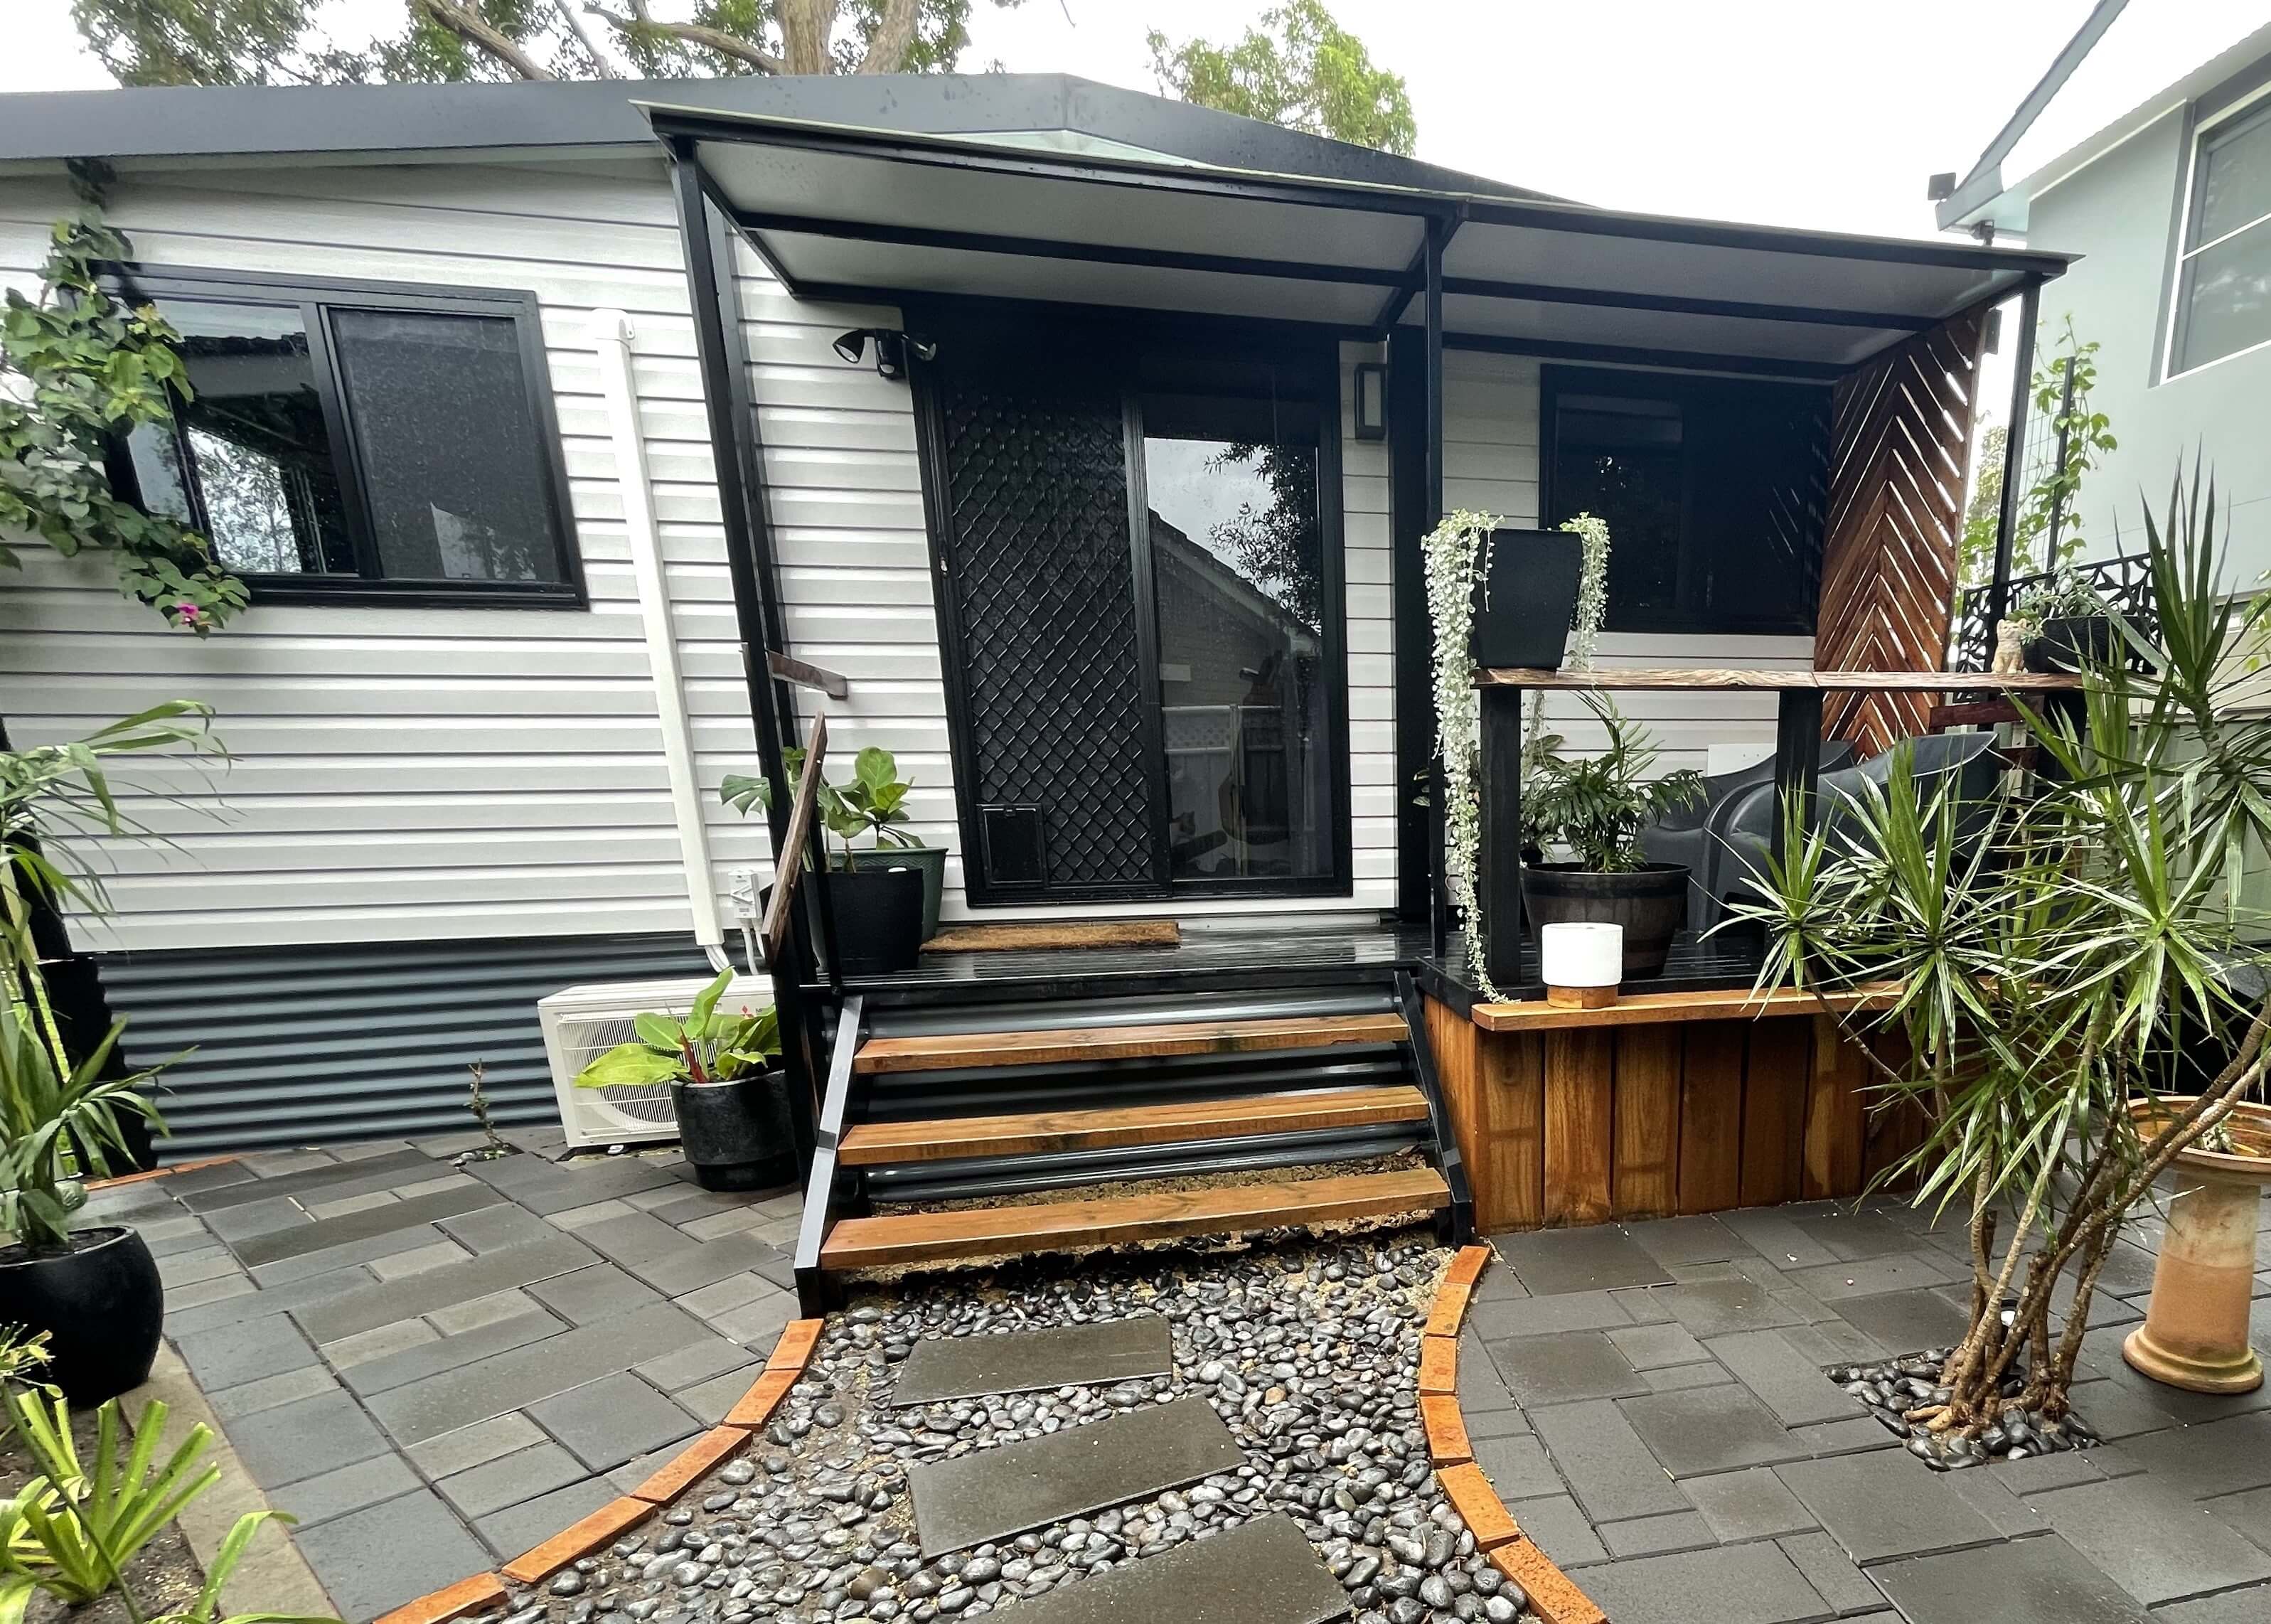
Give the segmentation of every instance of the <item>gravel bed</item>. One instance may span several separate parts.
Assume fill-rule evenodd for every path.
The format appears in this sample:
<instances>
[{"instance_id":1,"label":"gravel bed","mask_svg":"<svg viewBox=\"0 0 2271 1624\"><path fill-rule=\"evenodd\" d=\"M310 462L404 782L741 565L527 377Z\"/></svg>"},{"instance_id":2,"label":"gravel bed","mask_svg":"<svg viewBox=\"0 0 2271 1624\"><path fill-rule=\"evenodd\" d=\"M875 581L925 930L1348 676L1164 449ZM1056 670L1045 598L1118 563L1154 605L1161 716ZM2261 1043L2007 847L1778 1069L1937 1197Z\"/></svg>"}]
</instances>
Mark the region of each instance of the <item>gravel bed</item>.
<instances>
[{"instance_id":1,"label":"gravel bed","mask_svg":"<svg viewBox=\"0 0 2271 1624\"><path fill-rule=\"evenodd\" d=\"M487 1616L503 1624L765 1624L973 1619L1276 1511L1293 1516L1348 1593L1358 1624L1512 1623L1526 1615L1523 1591L1492 1568L1434 1481L1416 1409L1416 1367L1425 1312L1450 1253L1417 1230L1264 1247L1231 1256L1143 1255L915 1278L830 1316L810 1365L763 1435L654 1521ZM1185 1395L1204 1396L1232 1430L1246 1458L1234 1471L1006 1539L926 1560L915 1542L907 1468L1080 1425ZM904 1411L890 1407L897 1367L918 1340L1116 1319L1142 1311L1166 1317L1175 1355L1173 1376L941 1403Z\"/></svg>"},{"instance_id":2,"label":"gravel bed","mask_svg":"<svg viewBox=\"0 0 2271 1624\"><path fill-rule=\"evenodd\" d=\"M2014 1459L2094 1447L2100 1440L2080 1418L2070 1414L2061 1422L2046 1420L2036 1412L2007 1408L1977 1439L1930 1433L1927 1423L1909 1423L1904 1412L1946 1402L1949 1391L1939 1380L1952 1349L1933 1349L1886 1361L1831 1367L1828 1377L1861 1402L1880 1422L1906 1441L1907 1450L1939 1471L1956 1470L2002 1459ZM2016 1398L2025 1385L2023 1373L2014 1371L2005 1375L1999 1389L2004 1399Z\"/></svg>"}]
</instances>

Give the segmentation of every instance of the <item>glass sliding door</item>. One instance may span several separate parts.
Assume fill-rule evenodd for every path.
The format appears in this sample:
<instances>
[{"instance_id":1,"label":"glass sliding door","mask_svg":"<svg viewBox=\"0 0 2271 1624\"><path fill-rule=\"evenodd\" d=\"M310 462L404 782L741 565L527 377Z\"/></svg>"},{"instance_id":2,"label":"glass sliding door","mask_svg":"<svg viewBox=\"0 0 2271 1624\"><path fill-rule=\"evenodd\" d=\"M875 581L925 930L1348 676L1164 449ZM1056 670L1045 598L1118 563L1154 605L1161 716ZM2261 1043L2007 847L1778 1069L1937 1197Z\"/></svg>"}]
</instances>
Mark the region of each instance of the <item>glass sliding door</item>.
<instances>
[{"instance_id":1,"label":"glass sliding door","mask_svg":"<svg viewBox=\"0 0 2271 1624\"><path fill-rule=\"evenodd\" d=\"M1157 621L1158 697L1165 764L1171 882L1313 881L1332 874L1332 783L1318 413L1314 403L1214 394L1147 392L1141 399L1143 482L1151 587Z\"/></svg>"}]
</instances>

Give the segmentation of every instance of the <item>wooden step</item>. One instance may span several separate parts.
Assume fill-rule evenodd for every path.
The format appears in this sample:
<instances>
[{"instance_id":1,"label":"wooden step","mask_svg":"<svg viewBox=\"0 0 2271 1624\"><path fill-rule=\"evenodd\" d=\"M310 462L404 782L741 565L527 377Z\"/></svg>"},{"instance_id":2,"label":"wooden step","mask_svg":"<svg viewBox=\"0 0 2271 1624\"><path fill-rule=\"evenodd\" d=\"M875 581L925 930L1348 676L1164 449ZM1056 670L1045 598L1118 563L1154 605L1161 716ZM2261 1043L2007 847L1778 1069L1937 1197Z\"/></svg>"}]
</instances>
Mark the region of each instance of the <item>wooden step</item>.
<instances>
[{"instance_id":1,"label":"wooden step","mask_svg":"<svg viewBox=\"0 0 2271 1624\"><path fill-rule=\"evenodd\" d=\"M1074 1109L854 1125L839 1143L838 1162L845 1166L935 1161L967 1157L1149 1145L1262 1134L1316 1130L1427 1120L1426 1097L1409 1084L1269 1094L1118 1108Z\"/></svg>"},{"instance_id":2,"label":"wooden step","mask_svg":"<svg viewBox=\"0 0 2271 1624\"><path fill-rule=\"evenodd\" d=\"M830 1232L820 1252L821 1267L836 1270L1264 1229L1299 1224L1434 1211L1448 1203L1448 1192L1440 1174L1430 1167L1306 1180L1258 1182L1066 1201L1031 1202L942 1212L910 1212L839 1220Z\"/></svg>"},{"instance_id":3,"label":"wooden step","mask_svg":"<svg viewBox=\"0 0 2271 1624\"><path fill-rule=\"evenodd\" d=\"M1292 1049L1401 1041L1407 1034L1404 1020L1395 1014L1359 1014L969 1033L951 1033L869 1039L854 1055L853 1070L868 1074L968 1068L1046 1064L1078 1061Z\"/></svg>"}]
</instances>

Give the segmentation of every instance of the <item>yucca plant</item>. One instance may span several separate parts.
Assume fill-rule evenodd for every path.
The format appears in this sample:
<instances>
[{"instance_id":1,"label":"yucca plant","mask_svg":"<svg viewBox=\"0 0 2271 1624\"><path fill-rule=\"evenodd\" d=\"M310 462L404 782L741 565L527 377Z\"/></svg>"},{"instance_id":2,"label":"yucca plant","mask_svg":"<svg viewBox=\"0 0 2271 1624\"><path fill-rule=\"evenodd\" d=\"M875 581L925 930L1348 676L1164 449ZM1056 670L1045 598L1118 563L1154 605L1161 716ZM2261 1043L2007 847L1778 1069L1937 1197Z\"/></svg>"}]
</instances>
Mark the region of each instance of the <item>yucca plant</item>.
<instances>
[{"instance_id":1,"label":"yucca plant","mask_svg":"<svg viewBox=\"0 0 2271 1624\"><path fill-rule=\"evenodd\" d=\"M1868 981L1898 984L1891 1007L1835 1016L1876 1067L1880 1106L1911 1102L1928 1124L1923 1144L1883 1177L1913 1184L1918 1203L1969 1206L1972 1280L1969 1327L1941 1372L1948 1399L1910 1414L1934 1432L1977 1437L2011 1404L2062 1421L2096 1281L2128 1213L2180 1151L2214 1131L2264 1076L2271 1008L2247 1004L2233 990L2234 966L2271 967L2266 920L2242 902L2243 866L2271 833L2271 718L2231 713L2232 685L2245 678L2270 600L2230 595L2215 540L2215 493L2179 477L2164 521L2145 523L2154 598L2149 628L2116 618L2123 646L2086 665L2079 716L2022 715L2046 770L1982 810L1919 785L1903 745L1885 786L1842 799L1835 815L1808 828L1785 806L1785 840L1757 899L1737 902L1733 914L1764 927L1768 948L1759 983L1828 990ZM2192 1103L2137 1118L2132 1107L2166 1089L2180 1049L2205 1035L2230 1057ZM2074 1289L2054 1335L2053 1295L2068 1280ZM2025 1382L2014 1401L2000 1388L2023 1357Z\"/></svg>"}]
</instances>

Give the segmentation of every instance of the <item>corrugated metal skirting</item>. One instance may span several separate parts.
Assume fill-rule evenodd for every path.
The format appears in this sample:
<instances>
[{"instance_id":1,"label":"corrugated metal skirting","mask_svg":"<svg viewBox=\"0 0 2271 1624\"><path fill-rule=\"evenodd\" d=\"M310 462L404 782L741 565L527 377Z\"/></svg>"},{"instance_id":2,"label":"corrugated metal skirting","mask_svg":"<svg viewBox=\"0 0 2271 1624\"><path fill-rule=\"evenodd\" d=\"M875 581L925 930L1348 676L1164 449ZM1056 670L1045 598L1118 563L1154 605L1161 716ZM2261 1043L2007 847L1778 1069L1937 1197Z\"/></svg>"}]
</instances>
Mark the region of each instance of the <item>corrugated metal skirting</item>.
<instances>
[{"instance_id":1,"label":"corrugated metal skirting","mask_svg":"<svg viewBox=\"0 0 2271 1624\"><path fill-rule=\"evenodd\" d=\"M245 1150L438 1133L473 1126L465 1106L469 1062L482 1060L495 1116L501 1124L555 1121L556 1112L535 1002L569 985L709 974L707 960L687 935L645 935L507 939L101 955L97 961L113 1015L129 1020L125 1043L131 1063L145 1067L193 1047L195 1052L163 1072L159 1103L174 1134L158 1146L161 1162Z\"/></svg>"}]
</instances>

